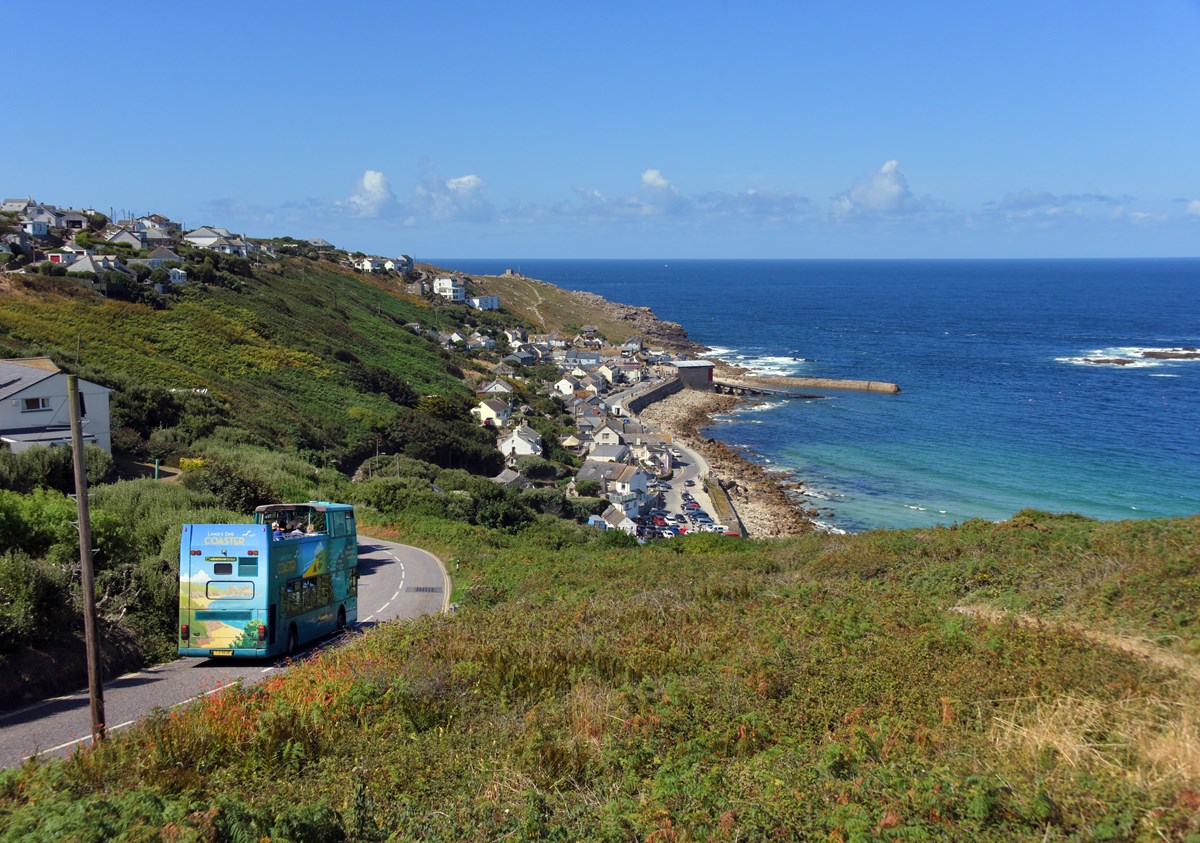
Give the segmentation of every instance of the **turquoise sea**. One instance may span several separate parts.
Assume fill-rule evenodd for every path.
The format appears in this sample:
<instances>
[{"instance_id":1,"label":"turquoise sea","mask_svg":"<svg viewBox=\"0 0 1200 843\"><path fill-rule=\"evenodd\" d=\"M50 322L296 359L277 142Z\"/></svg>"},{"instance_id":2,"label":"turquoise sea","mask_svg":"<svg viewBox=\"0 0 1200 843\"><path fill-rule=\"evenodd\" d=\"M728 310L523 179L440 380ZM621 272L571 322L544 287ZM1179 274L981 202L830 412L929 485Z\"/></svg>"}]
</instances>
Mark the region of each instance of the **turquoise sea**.
<instances>
[{"instance_id":1,"label":"turquoise sea","mask_svg":"<svg viewBox=\"0 0 1200 843\"><path fill-rule=\"evenodd\" d=\"M570 289L589 290L612 300L651 307L659 317L683 323L693 340L713 348L713 353L761 373L891 381L903 388L898 396L836 391L821 400L782 400L750 405L717 420L708 434L746 450L753 458L803 479L824 523L847 531L955 523L972 517L1001 520L1026 507L1112 519L1200 514L1200 359L1165 359L1160 353L1200 348L1200 259L1112 260L850 261L703 260L445 260L438 263L469 273L499 273L508 267Z\"/></svg>"}]
</instances>

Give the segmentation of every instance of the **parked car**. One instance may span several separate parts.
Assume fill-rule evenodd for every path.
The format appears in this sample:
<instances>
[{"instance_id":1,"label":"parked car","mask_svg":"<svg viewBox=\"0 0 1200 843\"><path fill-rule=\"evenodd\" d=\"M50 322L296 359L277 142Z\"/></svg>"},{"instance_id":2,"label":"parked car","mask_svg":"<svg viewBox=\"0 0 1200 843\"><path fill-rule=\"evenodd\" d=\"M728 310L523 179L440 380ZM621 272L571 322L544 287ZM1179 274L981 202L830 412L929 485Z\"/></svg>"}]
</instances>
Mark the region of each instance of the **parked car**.
<instances>
[{"instance_id":1,"label":"parked car","mask_svg":"<svg viewBox=\"0 0 1200 843\"><path fill-rule=\"evenodd\" d=\"M688 487L694 487L696 482L692 479L687 479L689 480L686 480L684 485Z\"/></svg>"}]
</instances>

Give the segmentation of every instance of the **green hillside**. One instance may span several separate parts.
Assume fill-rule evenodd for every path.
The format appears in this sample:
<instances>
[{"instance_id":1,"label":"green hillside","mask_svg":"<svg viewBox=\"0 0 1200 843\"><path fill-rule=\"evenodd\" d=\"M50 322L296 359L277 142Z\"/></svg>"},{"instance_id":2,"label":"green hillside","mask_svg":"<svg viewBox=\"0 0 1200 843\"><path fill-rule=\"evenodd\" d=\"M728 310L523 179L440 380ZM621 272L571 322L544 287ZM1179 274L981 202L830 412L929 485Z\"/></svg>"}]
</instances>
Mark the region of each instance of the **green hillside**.
<instances>
[{"instance_id":1,"label":"green hillside","mask_svg":"<svg viewBox=\"0 0 1200 843\"><path fill-rule=\"evenodd\" d=\"M223 693L123 732L100 749L0 776L0 840L550 840L1195 840L1200 830L1200 720L1196 706L1199 519L1113 523L1027 512L1001 524L973 520L956 528L755 542L700 536L635 549L546 528L520 536L476 531L403 515L375 528L427 546L444 542L462 556L461 607L455 614L381 626L256 687Z\"/></svg>"},{"instance_id":2,"label":"green hillside","mask_svg":"<svg viewBox=\"0 0 1200 843\"><path fill-rule=\"evenodd\" d=\"M9 297L0 311L0 352L8 356L42 354L88 378L116 388L117 422L144 428L143 420L120 412L129 389L148 390L161 399L165 390L209 390L208 414L240 428L259 441L287 449L320 450L341 461L375 452L364 444L398 414L397 404L414 405L419 396L434 394L464 400L470 395L462 375L477 364L465 358L454 358L430 340L402 327L414 321L427 328L460 325L466 308L439 308L401 293L395 283L357 274L327 262L285 258L268 263L231 287L190 284L164 309L79 295L75 280L9 276L14 284L38 287ZM404 395L386 394L397 377L409 387L394 386Z\"/></svg>"}]
</instances>

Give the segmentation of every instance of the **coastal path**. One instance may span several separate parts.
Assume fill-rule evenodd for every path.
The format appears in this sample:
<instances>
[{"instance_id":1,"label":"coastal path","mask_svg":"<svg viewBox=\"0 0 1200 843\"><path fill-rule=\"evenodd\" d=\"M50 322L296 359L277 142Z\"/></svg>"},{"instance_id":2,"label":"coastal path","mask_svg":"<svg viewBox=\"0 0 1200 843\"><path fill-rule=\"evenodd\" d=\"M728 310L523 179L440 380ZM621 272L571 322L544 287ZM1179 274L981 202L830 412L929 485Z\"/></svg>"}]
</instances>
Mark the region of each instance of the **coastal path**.
<instances>
[{"instance_id":1,"label":"coastal path","mask_svg":"<svg viewBox=\"0 0 1200 843\"><path fill-rule=\"evenodd\" d=\"M450 582L444 566L436 556L418 548L359 535L359 630L386 620L407 619L448 610ZM199 658L181 658L113 679L104 685L104 704L110 732L127 727L157 709L171 708L217 692L233 683L253 684L286 667L286 661L253 660L236 662ZM87 690L47 700L20 709L0 714L0 769L12 767L35 755L63 755L92 740L89 698ZM338 645L344 635L317 642L297 658L324 647Z\"/></svg>"}]
</instances>

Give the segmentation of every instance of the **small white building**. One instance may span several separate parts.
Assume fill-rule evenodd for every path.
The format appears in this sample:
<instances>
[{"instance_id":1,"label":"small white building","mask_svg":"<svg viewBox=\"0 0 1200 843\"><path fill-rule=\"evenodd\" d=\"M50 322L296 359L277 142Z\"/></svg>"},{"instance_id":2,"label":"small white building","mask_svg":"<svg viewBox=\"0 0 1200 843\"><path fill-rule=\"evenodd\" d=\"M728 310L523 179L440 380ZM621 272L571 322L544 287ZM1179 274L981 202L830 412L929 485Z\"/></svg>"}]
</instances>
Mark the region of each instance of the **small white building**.
<instances>
[{"instance_id":1,"label":"small white building","mask_svg":"<svg viewBox=\"0 0 1200 843\"><path fill-rule=\"evenodd\" d=\"M501 453L507 458L522 456L542 456L544 450L540 434L535 430L522 423L521 425L500 437L497 442L497 446Z\"/></svg>"},{"instance_id":2,"label":"small white building","mask_svg":"<svg viewBox=\"0 0 1200 843\"><path fill-rule=\"evenodd\" d=\"M511 416L511 408L508 402L495 398L482 400L471 412L479 421L482 426L504 427L507 423Z\"/></svg>"},{"instance_id":3,"label":"small white building","mask_svg":"<svg viewBox=\"0 0 1200 843\"><path fill-rule=\"evenodd\" d=\"M482 311L492 311L499 310L500 302L498 296L484 296L480 297L473 297L466 300L467 304L474 309Z\"/></svg>"},{"instance_id":4,"label":"small white building","mask_svg":"<svg viewBox=\"0 0 1200 843\"><path fill-rule=\"evenodd\" d=\"M70 414L67 393L67 376L47 357L0 360L0 440L16 454L36 445L71 445ZM110 389L79 378L78 383L83 440L111 453L109 402Z\"/></svg>"}]
</instances>

